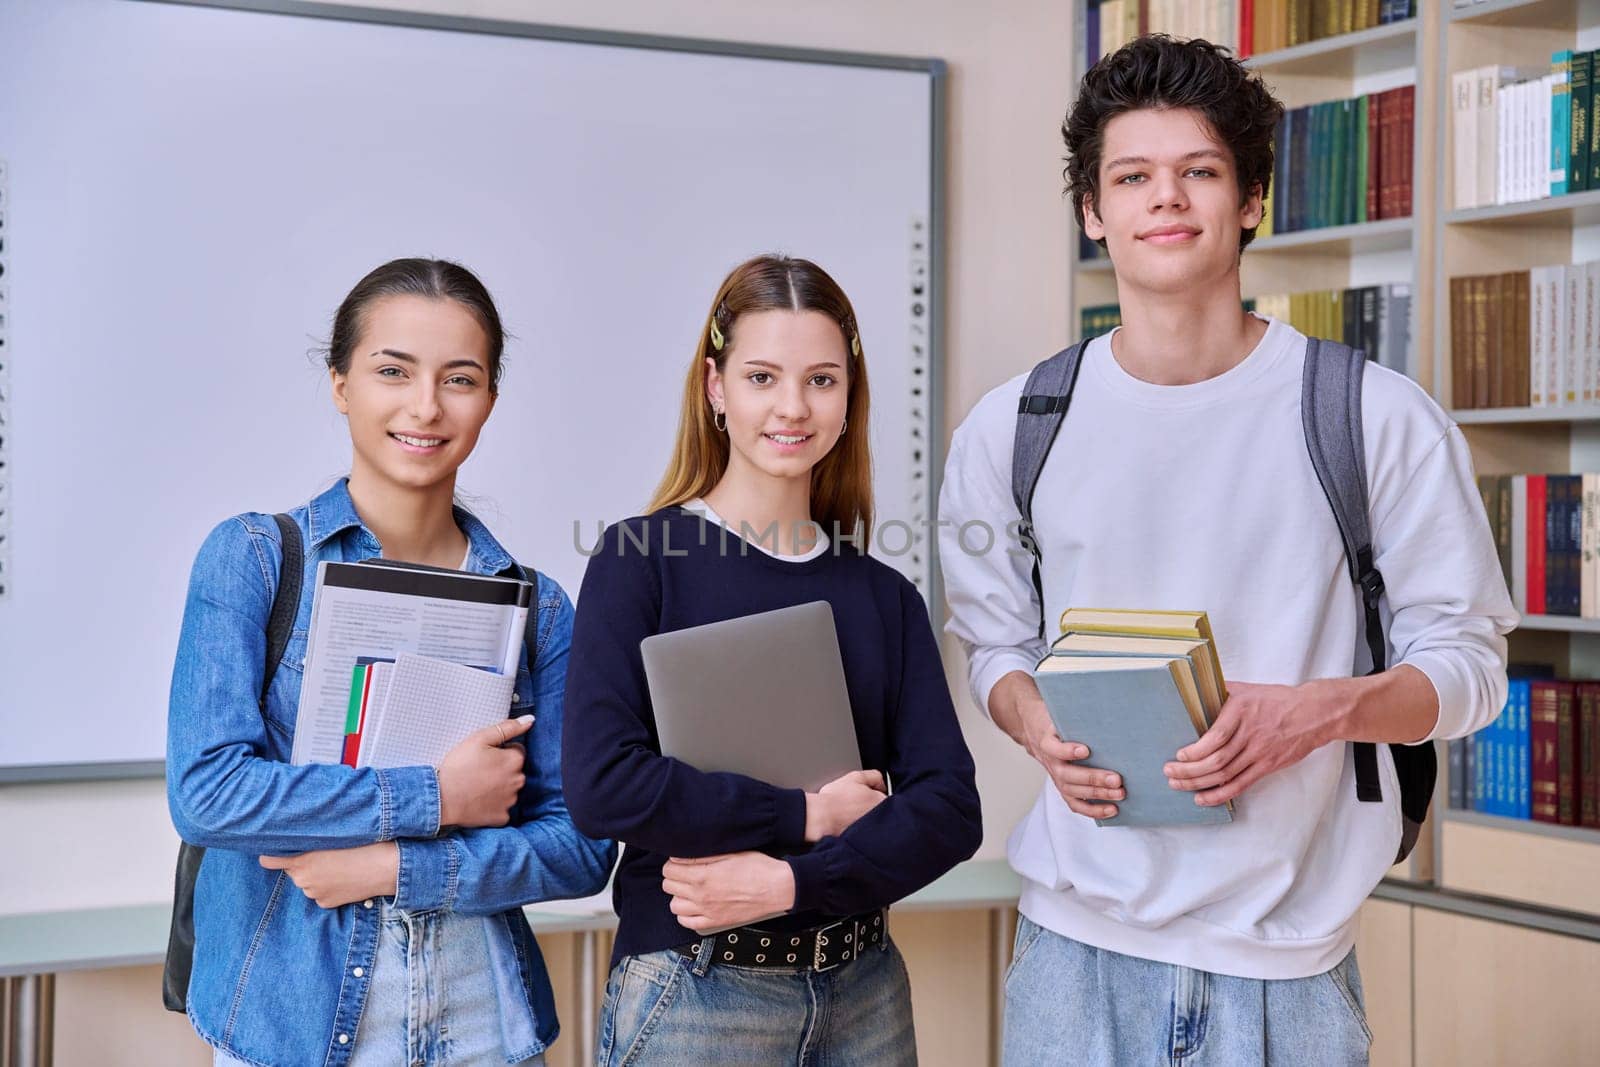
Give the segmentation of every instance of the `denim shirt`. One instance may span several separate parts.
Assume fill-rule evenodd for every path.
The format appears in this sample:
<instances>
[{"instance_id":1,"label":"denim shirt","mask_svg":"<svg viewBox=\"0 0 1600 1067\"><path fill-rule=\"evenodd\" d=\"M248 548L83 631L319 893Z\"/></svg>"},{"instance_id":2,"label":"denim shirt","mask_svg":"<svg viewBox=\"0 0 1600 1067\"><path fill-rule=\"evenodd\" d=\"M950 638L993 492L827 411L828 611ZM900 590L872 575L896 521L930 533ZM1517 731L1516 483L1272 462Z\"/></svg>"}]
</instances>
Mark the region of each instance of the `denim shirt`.
<instances>
[{"instance_id":1,"label":"denim shirt","mask_svg":"<svg viewBox=\"0 0 1600 1067\"><path fill-rule=\"evenodd\" d=\"M563 693L573 619L572 604L556 582L537 574L537 605L528 622L536 655L530 665L525 642L511 715L537 714L526 740L526 782L504 828L441 828L439 786L435 768L355 769L338 765L289 765L318 562L378 557L380 543L360 521L343 480L291 514L304 534L305 564L294 632L267 694L264 716L259 703L266 650L266 628L282 558L279 530L270 515L249 513L225 520L204 541L192 571L170 697L167 761L168 800L181 838L207 848L195 892L195 956L187 1003L191 1022L207 1042L251 1063L343 1065L351 1055L377 951L381 908L374 899L325 910L306 897L283 872L263 869L257 857L397 841L399 870L394 906L411 911L446 911L484 917L505 1057L512 1062L541 1053L559 1033L553 995L541 955L520 908L525 903L590 895L603 889L615 857L615 845L580 835L568 815L560 778ZM466 570L491 575L512 565L512 559L475 517L457 508L455 518L470 544Z\"/></svg>"}]
</instances>

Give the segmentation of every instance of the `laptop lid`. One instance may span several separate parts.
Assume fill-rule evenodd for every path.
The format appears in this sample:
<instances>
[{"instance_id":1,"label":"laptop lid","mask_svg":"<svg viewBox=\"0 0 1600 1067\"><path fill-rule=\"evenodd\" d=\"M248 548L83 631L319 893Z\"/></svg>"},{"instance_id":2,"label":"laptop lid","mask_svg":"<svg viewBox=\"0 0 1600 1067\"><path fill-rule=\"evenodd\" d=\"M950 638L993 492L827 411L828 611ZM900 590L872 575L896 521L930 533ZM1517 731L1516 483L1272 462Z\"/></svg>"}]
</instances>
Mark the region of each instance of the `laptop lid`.
<instances>
[{"instance_id":1,"label":"laptop lid","mask_svg":"<svg viewBox=\"0 0 1600 1067\"><path fill-rule=\"evenodd\" d=\"M706 772L736 772L781 787L813 791L848 771L861 769L861 760L831 605L819 601L647 637L640 645L662 752Z\"/></svg>"}]
</instances>

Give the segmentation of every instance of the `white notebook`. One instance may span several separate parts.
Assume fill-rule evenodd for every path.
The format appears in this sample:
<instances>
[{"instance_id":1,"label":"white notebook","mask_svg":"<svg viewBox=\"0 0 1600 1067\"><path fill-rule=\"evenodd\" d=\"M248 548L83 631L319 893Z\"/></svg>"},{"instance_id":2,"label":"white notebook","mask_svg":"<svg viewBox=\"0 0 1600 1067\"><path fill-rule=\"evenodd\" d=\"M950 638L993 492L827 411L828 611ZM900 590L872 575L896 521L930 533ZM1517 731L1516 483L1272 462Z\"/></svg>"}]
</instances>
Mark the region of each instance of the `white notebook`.
<instances>
[{"instance_id":1,"label":"white notebook","mask_svg":"<svg viewBox=\"0 0 1600 1067\"><path fill-rule=\"evenodd\" d=\"M388 674L385 690L374 694L378 701L368 714L372 721L365 725L358 765L379 768L425 765L437 766L449 750L472 732L508 718L516 678L411 653L400 653Z\"/></svg>"}]
</instances>

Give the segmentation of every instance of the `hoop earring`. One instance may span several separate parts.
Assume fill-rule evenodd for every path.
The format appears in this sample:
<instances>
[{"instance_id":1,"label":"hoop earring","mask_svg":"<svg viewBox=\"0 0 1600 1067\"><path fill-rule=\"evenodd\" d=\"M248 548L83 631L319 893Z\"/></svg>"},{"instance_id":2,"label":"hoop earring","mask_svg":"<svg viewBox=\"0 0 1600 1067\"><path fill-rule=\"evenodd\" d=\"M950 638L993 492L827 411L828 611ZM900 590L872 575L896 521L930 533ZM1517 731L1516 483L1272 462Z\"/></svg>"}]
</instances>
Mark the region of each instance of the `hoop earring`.
<instances>
[{"instance_id":1,"label":"hoop earring","mask_svg":"<svg viewBox=\"0 0 1600 1067\"><path fill-rule=\"evenodd\" d=\"M847 429L848 424L848 420L847 418L842 422L840 436L842 437L845 433Z\"/></svg>"},{"instance_id":2,"label":"hoop earring","mask_svg":"<svg viewBox=\"0 0 1600 1067\"><path fill-rule=\"evenodd\" d=\"M726 432L726 417L724 412L716 410L713 411L713 423L715 428L720 432Z\"/></svg>"}]
</instances>

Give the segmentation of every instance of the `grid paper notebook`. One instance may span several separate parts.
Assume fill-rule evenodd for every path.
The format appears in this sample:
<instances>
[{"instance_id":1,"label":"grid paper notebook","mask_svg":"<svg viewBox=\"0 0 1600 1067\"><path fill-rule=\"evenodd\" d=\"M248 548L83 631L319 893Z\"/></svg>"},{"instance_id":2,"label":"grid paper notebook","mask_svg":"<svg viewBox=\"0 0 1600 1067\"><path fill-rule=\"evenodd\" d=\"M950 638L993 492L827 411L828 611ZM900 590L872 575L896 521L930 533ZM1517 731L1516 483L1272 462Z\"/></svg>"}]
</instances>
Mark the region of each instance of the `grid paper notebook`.
<instances>
[{"instance_id":1,"label":"grid paper notebook","mask_svg":"<svg viewBox=\"0 0 1600 1067\"><path fill-rule=\"evenodd\" d=\"M364 756L364 765L379 768L422 765L435 766L467 734L507 718L516 678L407 652L397 656L375 726L377 732Z\"/></svg>"}]
</instances>

